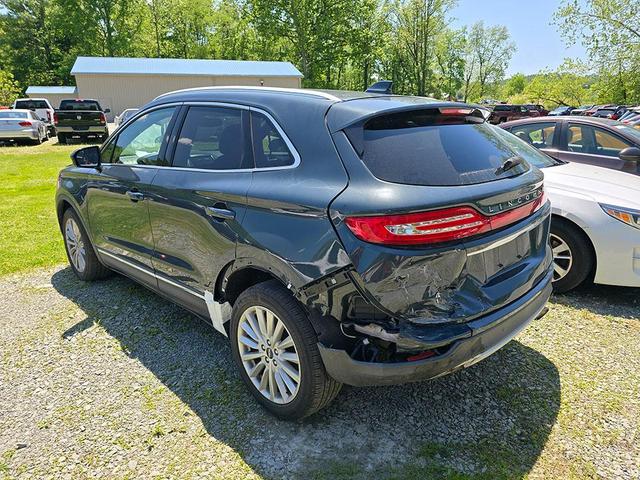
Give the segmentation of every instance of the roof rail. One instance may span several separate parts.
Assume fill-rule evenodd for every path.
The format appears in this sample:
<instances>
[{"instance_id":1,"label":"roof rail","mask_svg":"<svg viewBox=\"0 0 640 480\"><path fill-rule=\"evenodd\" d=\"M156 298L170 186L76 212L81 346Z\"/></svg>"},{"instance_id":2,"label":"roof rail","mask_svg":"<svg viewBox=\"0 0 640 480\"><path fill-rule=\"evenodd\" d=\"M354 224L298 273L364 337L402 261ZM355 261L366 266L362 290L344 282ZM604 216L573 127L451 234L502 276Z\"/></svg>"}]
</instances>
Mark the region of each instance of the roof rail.
<instances>
[{"instance_id":1,"label":"roof rail","mask_svg":"<svg viewBox=\"0 0 640 480\"><path fill-rule=\"evenodd\" d=\"M297 88L270 87L258 86L231 86L209 86L189 88L168 92L157 96L154 100L164 97L171 94L202 90L248 90L267 91L287 93L293 93L309 95L323 98L334 101L339 101L341 99L329 93L316 90Z\"/></svg>"}]
</instances>

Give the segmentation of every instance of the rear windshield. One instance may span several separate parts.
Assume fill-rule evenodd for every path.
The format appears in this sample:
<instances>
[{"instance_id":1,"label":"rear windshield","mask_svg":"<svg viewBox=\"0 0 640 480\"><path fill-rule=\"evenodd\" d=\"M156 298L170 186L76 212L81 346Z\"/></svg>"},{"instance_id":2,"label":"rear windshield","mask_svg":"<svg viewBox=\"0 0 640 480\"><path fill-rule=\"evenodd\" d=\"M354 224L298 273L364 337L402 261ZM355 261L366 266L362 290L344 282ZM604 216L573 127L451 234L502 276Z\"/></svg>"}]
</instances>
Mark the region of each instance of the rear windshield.
<instances>
[{"instance_id":1,"label":"rear windshield","mask_svg":"<svg viewBox=\"0 0 640 480\"><path fill-rule=\"evenodd\" d=\"M3 110L5 111L0 111L0 119L15 118L21 119L28 118L28 116L26 112L17 112L9 110Z\"/></svg>"},{"instance_id":2,"label":"rear windshield","mask_svg":"<svg viewBox=\"0 0 640 480\"><path fill-rule=\"evenodd\" d=\"M68 100L63 100L60 105L60 110L79 110L100 111L100 105L95 101L90 101Z\"/></svg>"},{"instance_id":3,"label":"rear windshield","mask_svg":"<svg viewBox=\"0 0 640 480\"><path fill-rule=\"evenodd\" d=\"M16 101L15 106L16 109L25 109L29 110L36 109L48 109L49 107L45 101L39 100L19 100L21 101Z\"/></svg>"},{"instance_id":4,"label":"rear windshield","mask_svg":"<svg viewBox=\"0 0 640 480\"><path fill-rule=\"evenodd\" d=\"M347 134L354 145L361 145L357 150L368 169L379 179L395 183L431 186L451 186L483 183L520 174L529 169L526 159L504 172L498 169L509 159L519 157L519 153L500 135L499 128L486 123L467 123L461 119L457 122L446 122L436 109L406 112L377 117L365 123L362 133L362 141L352 138L357 132L348 129Z\"/></svg>"}]
</instances>

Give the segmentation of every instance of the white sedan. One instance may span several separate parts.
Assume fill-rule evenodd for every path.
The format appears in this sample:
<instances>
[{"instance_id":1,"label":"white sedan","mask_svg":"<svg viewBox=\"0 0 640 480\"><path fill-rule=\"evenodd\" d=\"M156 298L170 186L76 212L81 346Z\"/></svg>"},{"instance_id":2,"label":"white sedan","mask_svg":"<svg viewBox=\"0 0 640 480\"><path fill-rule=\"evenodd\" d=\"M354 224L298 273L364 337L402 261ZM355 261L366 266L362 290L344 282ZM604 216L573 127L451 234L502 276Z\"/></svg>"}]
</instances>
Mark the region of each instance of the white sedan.
<instances>
[{"instance_id":1,"label":"white sedan","mask_svg":"<svg viewBox=\"0 0 640 480\"><path fill-rule=\"evenodd\" d=\"M636 287L640 287L640 176L600 167L574 163L560 165L544 168L546 190L551 201L553 215L550 240L554 257L554 286L557 291L567 291L579 285L592 274L594 283Z\"/></svg>"},{"instance_id":2,"label":"white sedan","mask_svg":"<svg viewBox=\"0 0 640 480\"><path fill-rule=\"evenodd\" d=\"M531 164L542 169L545 177L545 190L551 202L552 210L552 220L550 241L554 258L554 291L563 292L573 289L592 276L594 283L633 287L640 287L640 176L586 164L567 163L552 159L509 133L510 142L516 151Z\"/></svg>"}]
</instances>

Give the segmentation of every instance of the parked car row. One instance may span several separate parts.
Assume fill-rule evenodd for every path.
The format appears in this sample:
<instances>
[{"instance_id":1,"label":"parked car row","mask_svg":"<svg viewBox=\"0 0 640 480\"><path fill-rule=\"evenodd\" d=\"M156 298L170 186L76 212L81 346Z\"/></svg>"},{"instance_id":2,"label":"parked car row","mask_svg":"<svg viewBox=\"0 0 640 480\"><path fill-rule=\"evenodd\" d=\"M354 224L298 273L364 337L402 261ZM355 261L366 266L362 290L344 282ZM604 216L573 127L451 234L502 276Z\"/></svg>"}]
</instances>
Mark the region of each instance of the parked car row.
<instances>
[{"instance_id":1,"label":"parked car row","mask_svg":"<svg viewBox=\"0 0 640 480\"><path fill-rule=\"evenodd\" d=\"M599 283L640 287L640 132L619 122L595 117L543 116L536 106L496 106L492 112L473 105L385 94L244 87L211 87L174 92L160 96L124 121L103 145L86 147L72 154L73 165L61 171L56 198L57 214L71 268L81 280L94 280L116 270L203 317L230 342L233 359L250 393L273 414L287 419L305 417L331 403L343 385L387 385L437 377L477 363L507 343L532 320L544 315L551 288L566 292L590 278ZM511 113L528 117L512 121Z\"/></svg>"},{"instance_id":2,"label":"parked car row","mask_svg":"<svg viewBox=\"0 0 640 480\"><path fill-rule=\"evenodd\" d=\"M584 105L579 107L565 106L560 106L550 112L548 116L559 116L563 115L582 116L605 118L622 121L624 119L626 123L632 124L632 126L640 126L640 106L616 105Z\"/></svg>"},{"instance_id":3,"label":"parked car row","mask_svg":"<svg viewBox=\"0 0 640 480\"><path fill-rule=\"evenodd\" d=\"M59 109L54 109L47 99L27 98L15 100L11 110L0 110L4 115L0 116L2 128L0 134L0 140L7 142L16 142L27 141L38 144L52 136L57 136L60 144L68 143L73 140L85 142L90 141L97 141L101 143L108 138L108 128L106 116L110 109L102 109L98 101L89 99L76 99L62 100ZM44 135L40 134L43 125L46 131ZM23 121L12 121L17 118ZM17 112L12 114L5 112ZM26 112L30 112L26 117Z\"/></svg>"}]
</instances>

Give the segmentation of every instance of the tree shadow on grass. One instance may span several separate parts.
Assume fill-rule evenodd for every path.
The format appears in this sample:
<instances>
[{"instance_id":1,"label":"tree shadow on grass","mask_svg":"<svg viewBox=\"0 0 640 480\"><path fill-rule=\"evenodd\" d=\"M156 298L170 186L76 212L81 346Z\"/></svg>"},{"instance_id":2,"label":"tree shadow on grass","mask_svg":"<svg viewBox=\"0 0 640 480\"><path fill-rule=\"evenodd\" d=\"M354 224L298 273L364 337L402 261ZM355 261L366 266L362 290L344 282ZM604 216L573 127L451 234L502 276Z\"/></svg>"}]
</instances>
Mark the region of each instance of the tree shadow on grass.
<instances>
[{"instance_id":1,"label":"tree shadow on grass","mask_svg":"<svg viewBox=\"0 0 640 480\"><path fill-rule=\"evenodd\" d=\"M234 368L227 340L199 319L128 280L117 276L104 282L84 283L77 280L69 268L53 274L52 284L60 294L75 302L86 314L86 318L62 334L67 339L98 323L121 344L123 351L137 359L198 416L209 434L233 448L256 473L268 478L386 478L521 478L528 473L538 458L556 418L560 403L560 383L557 368L540 353L517 342L512 342L494 355L470 368L433 381L399 386L372 388L344 388L332 405L303 422L282 422L267 414L249 395ZM118 299L118 309L114 308L113 299ZM161 330L163 335L146 333Z\"/></svg>"}]
</instances>

